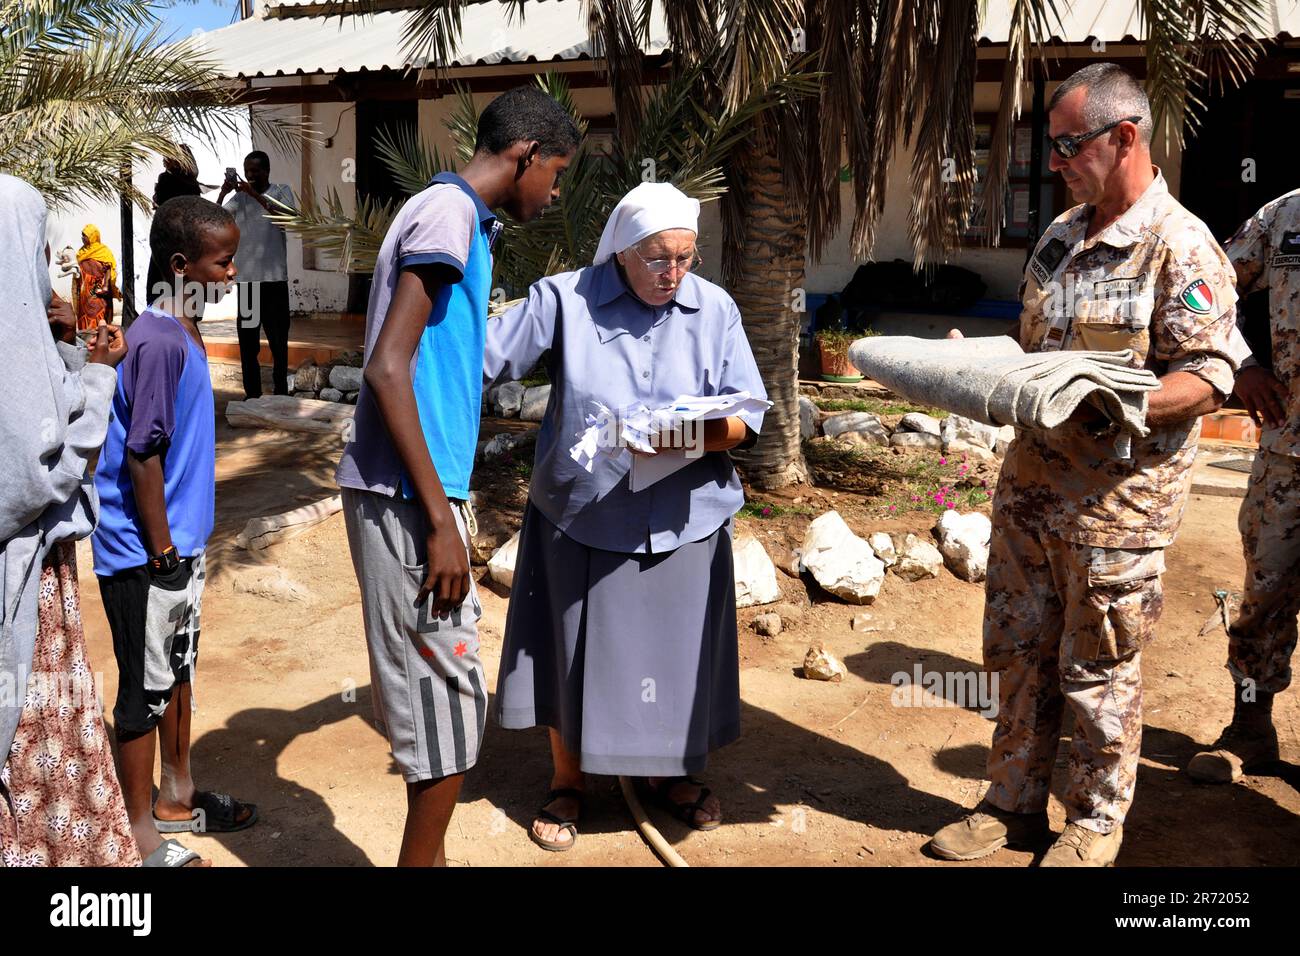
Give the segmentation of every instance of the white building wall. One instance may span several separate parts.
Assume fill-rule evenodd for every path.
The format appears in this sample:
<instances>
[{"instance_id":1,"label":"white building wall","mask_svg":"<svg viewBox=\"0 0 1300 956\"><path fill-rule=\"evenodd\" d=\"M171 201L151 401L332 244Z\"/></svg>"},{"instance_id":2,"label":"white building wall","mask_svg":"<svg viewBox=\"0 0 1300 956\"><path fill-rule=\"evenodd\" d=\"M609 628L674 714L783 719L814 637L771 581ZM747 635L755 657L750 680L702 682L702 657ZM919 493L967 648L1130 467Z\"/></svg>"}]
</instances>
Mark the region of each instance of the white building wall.
<instances>
[{"instance_id":1,"label":"white building wall","mask_svg":"<svg viewBox=\"0 0 1300 956\"><path fill-rule=\"evenodd\" d=\"M265 117L303 124L317 140L316 144L292 149L276 149L263 134L257 134L258 148L267 152L271 160L271 181L289 184L296 197L310 191L320 200L332 190L336 191L348 213L355 210L356 129L354 103L305 103L259 108ZM347 306L348 276L337 269L337 260L317 249L290 230L287 237L287 255L290 290L290 308L293 313L331 314L343 312ZM230 162L242 171L243 153ZM307 84L310 80L291 81Z\"/></svg>"}]
</instances>

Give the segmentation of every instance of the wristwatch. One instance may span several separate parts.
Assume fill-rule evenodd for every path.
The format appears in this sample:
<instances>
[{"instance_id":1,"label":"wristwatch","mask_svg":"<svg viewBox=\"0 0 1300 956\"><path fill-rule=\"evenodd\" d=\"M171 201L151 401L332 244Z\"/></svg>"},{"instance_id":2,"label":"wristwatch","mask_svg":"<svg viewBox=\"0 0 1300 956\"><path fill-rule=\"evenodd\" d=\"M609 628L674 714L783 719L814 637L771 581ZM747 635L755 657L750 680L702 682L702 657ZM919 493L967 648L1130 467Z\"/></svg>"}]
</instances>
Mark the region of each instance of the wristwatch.
<instances>
[{"instance_id":1,"label":"wristwatch","mask_svg":"<svg viewBox=\"0 0 1300 956\"><path fill-rule=\"evenodd\" d=\"M155 574L168 574L174 571L179 565L179 557L175 545L170 545L161 554L151 557L149 562L150 570Z\"/></svg>"}]
</instances>

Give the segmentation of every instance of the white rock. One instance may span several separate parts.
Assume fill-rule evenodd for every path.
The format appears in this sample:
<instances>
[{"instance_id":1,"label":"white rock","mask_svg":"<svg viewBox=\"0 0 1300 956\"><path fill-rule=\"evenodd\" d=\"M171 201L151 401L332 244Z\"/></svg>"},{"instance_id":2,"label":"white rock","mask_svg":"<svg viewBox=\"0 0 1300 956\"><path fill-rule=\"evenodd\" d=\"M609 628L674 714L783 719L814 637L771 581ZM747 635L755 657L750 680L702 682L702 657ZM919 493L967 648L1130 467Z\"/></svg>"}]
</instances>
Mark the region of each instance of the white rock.
<instances>
[{"instance_id":1,"label":"white rock","mask_svg":"<svg viewBox=\"0 0 1300 956\"><path fill-rule=\"evenodd\" d=\"M497 457L513 450L524 442L525 436L508 433L500 433L493 437L484 447L482 455L485 459Z\"/></svg>"},{"instance_id":2,"label":"white rock","mask_svg":"<svg viewBox=\"0 0 1300 956\"><path fill-rule=\"evenodd\" d=\"M233 427L275 428L291 431L340 434L350 437L352 427L351 420L355 412L355 408L299 396L264 395L259 398L228 402L226 409L227 422Z\"/></svg>"},{"instance_id":3,"label":"white rock","mask_svg":"<svg viewBox=\"0 0 1300 956\"><path fill-rule=\"evenodd\" d=\"M492 389L488 396L491 407L495 416L505 418L513 418L518 416L521 410L526 389L520 382L507 382Z\"/></svg>"},{"instance_id":4,"label":"white rock","mask_svg":"<svg viewBox=\"0 0 1300 956\"><path fill-rule=\"evenodd\" d=\"M877 532L869 535L867 541L878 559L884 563L887 568L896 564L897 556L893 540L889 534L882 532Z\"/></svg>"},{"instance_id":5,"label":"white rock","mask_svg":"<svg viewBox=\"0 0 1300 956\"><path fill-rule=\"evenodd\" d=\"M851 531L837 512L829 511L811 522L805 534L802 552L803 567L810 572L821 587L850 603L870 604L878 594L885 575L885 565L877 559L870 545Z\"/></svg>"},{"instance_id":6,"label":"white rock","mask_svg":"<svg viewBox=\"0 0 1300 956\"><path fill-rule=\"evenodd\" d=\"M877 632L882 629L873 623L873 619L870 613L857 614L851 619L851 629L856 632Z\"/></svg>"},{"instance_id":7,"label":"white rock","mask_svg":"<svg viewBox=\"0 0 1300 956\"><path fill-rule=\"evenodd\" d=\"M971 419L954 414L947 416L940 424L940 434L946 452L951 443L958 441L968 442L992 450L998 438L999 428L982 424Z\"/></svg>"},{"instance_id":8,"label":"white rock","mask_svg":"<svg viewBox=\"0 0 1300 956\"><path fill-rule=\"evenodd\" d=\"M290 391L317 391L328 386L328 376L325 369L318 366L314 360L309 359L303 362L293 374L289 385Z\"/></svg>"},{"instance_id":9,"label":"white rock","mask_svg":"<svg viewBox=\"0 0 1300 956\"><path fill-rule=\"evenodd\" d=\"M913 412L904 415L900 421L898 427L900 431L931 435L937 438L941 433L941 425L940 420L927 414Z\"/></svg>"},{"instance_id":10,"label":"white rock","mask_svg":"<svg viewBox=\"0 0 1300 956\"><path fill-rule=\"evenodd\" d=\"M890 444L895 447L927 449L939 451L943 445L939 436L926 433L897 431L890 437Z\"/></svg>"},{"instance_id":11,"label":"white rock","mask_svg":"<svg viewBox=\"0 0 1300 956\"><path fill-rule=\"evenodd\" d=\"M963 440L955 440L944 446L944 453L950 457L961 455L981 461L992 462L998 461L998 455L993 451L982 445Z\"/></svg>"},{"instance_id":12,"label":"white rock","mask_svg":"<svg viewBox=\"0 0 1300 956\"><path fill-rule=\"evenodd\" d=\"M1015 438L1015 428L1012 426L1004 426L999 432L999 436L994 448L994 452L999 458L1005 455L1010 444Z\"/></svg>"},{"instance_id":13,"label":"white rock","mask_svg":"<svg viewBox=\"0 0 1300 956\"><path fill-rule=\"evenodd\" d=\"M231 577L231 587L233 591L247 593L275 600L306 601L313 596L311 591L297 581L289 578L281 568L257 566L241 568L234 571Z\"/></svg>"},{"instance_id":14,"label":"white rock","mask_svg":"<svg viewBox=\"0 0 1300 956\"><path fill-rule=\"evenodd\" d=\"M938 576L943 564L943 557L940 551L932 544L919 538L913 534L908 534L898 555L898 560L892 569L894 573L906 580L914 582L926 578L934 578Z\"/></svg>"},{"instance_id":15,"label":"white rock","mask_svg":"<svg viewBox=\"0 0 1300 956\"><path fill-rule=\"evenodd\" d=\"M521 407L519 415L520 419L527 421L541 421L544 417L550 395L551 385L547 384L526 389L523 395Z\"/></svg>"},{"instance_id":16,"label":"white rock","mask_svg":"<svg viewBox=\"0 0 1300 956\"><path fill-rule=\"evenodd\" d=\"M320 390L319 398L324 401L341 402L344 396L343 392L337 389L328 387Z\"/></svg>"},{"instance_id":17,"label":"white rock","mask_svg":"<svg viewBox=\"0 0 1300 956\"><path fill-rule=\"evenodd\" d=\"M512 587L515 568L520 534L516 533L492 555L487 564L489 574L492 580L508 589Z\"/></svg>"},{"instance_id":18,"label":"white rock","mask_svg":"<svg viewBox=\"0 0 1300 956\"><path fill-rule=\"evenodd\" d=\"M761 542L752 537L746 537L736 542L733 552L736 604L738 608L774 603L780 598L775 566Z\"/></svg>"},{"instance_id":19,"label":"white rock","mask_svg":"<svg viewBox=\"0 0 1300 956\"><path fill-rule=\"evenodd\" d=\"M825 650L821 642L815 642L807 649L803 664L804 678L824 681L841 682L846 673L846 669L842 662Z\"/></svg>"},{"instance_id":20,"label":"white rock","mask_svg":"<svg viewBox=\"0 0 1300 956\"><path fill-rule=\"evenodd\" d=\"M806 440L816 436L817 428L818 409L812 400L802 394L799 398L800 414L800 425L801 439Z\"/></svg>"},{"instance_id":21,"label":"white rock","mask_svg":"<svg viewBox=\"0 0 1300 956\"><path fill-rule=\"evenodd\" d=\"M342 365L336 365L330 369L329 378L329 386L342 392L359 391L363 381L363 369Z\"/></svg>"},{"instance_id":22,"label":"white rock","mask_svg":"<svg viewBox=\"0 0 1300 956\"><path fill-rule=\"evenodd\" d=\"M889 432L875 414L861 412L847 412L829 417L823 424L823 433L829 437L837 437L850 433L862 434L880 444L889 444Z\"/></svg>"},{"instance_id":23,"label":"white rock","mask_svg":"<svg viewBox=\"0 0 1300 956\"><path fill-rule=\"evenodd\" d=\"M753 628L760 636L769 637L774 637L780 634L783 628L782 618L777 613L769 612L757 616L752 623Z\"/></svg>"},{"instance_id":24,"label":"white rock","mask_svg":"<svg viewBox=\"0 0 1300 956\"><path fill-rule=\"evenodd\" d=\"M991 520L980 512L960 514L954 510L948 510L940 516L936 527L939 537L939 548L949 569L958 577L971 582L981 582L986 577L991 531Z\"/></svg>"}]
</instances>

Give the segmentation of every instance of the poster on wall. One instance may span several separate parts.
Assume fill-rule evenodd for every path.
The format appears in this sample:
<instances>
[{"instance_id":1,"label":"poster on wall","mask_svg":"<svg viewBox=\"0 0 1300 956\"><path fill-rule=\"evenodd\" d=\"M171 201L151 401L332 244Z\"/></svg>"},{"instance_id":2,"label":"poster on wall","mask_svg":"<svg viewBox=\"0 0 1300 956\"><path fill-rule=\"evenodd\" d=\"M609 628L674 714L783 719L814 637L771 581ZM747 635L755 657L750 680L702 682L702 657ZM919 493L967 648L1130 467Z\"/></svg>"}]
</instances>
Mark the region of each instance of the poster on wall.
<instances>
[{"instance_id":1,"label":"poster on wall","mask_svg":"<svg viewBox=\"0 0 1300 956\"><path fill-rule=\"evenodd\" d=\"M1028 124L1016 124L1013 134L1011 161L1009 171L1009 175L1013 177L1028 177L1031 169L1032 155L1032 127Z\"/></svg>"}]
</instances>

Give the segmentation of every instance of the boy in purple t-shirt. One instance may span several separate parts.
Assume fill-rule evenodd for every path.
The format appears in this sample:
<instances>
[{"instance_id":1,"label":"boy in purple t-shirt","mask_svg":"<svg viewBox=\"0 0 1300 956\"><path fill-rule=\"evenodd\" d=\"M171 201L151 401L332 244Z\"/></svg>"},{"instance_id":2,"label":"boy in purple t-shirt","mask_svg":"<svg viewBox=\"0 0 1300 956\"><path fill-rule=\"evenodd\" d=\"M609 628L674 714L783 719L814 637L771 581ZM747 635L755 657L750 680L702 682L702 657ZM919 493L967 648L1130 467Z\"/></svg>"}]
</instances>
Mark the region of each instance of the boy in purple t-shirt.
<instances>
[{"instance_id":1,"label":"boy in purple t-shirt","mask_svg":"<svg viewBox=\"0 0 1300 956\"><path fill-rule=\"evenodd\" d=\"M112 635L120 679L114 712L122 788L131 825L145 866L207 865L197 855L159 832L225 832L251 826L257 809L222 794L197 790L189 771L191 684L196 660L206 541L214 525L215 437L213 395L199 326L205 303L219 301L237 274L234 259L240 236L231 213L200 197L178 197L159 206L150 233L151 252L172 278L172 290L155 299L126 332L129 355L119 368L112 418L95 479L101 505L99 526L92 538L94 565ZM156 729L161 742L162 772L157 803L151 802Z\"/></svg>"}]
</instances>

